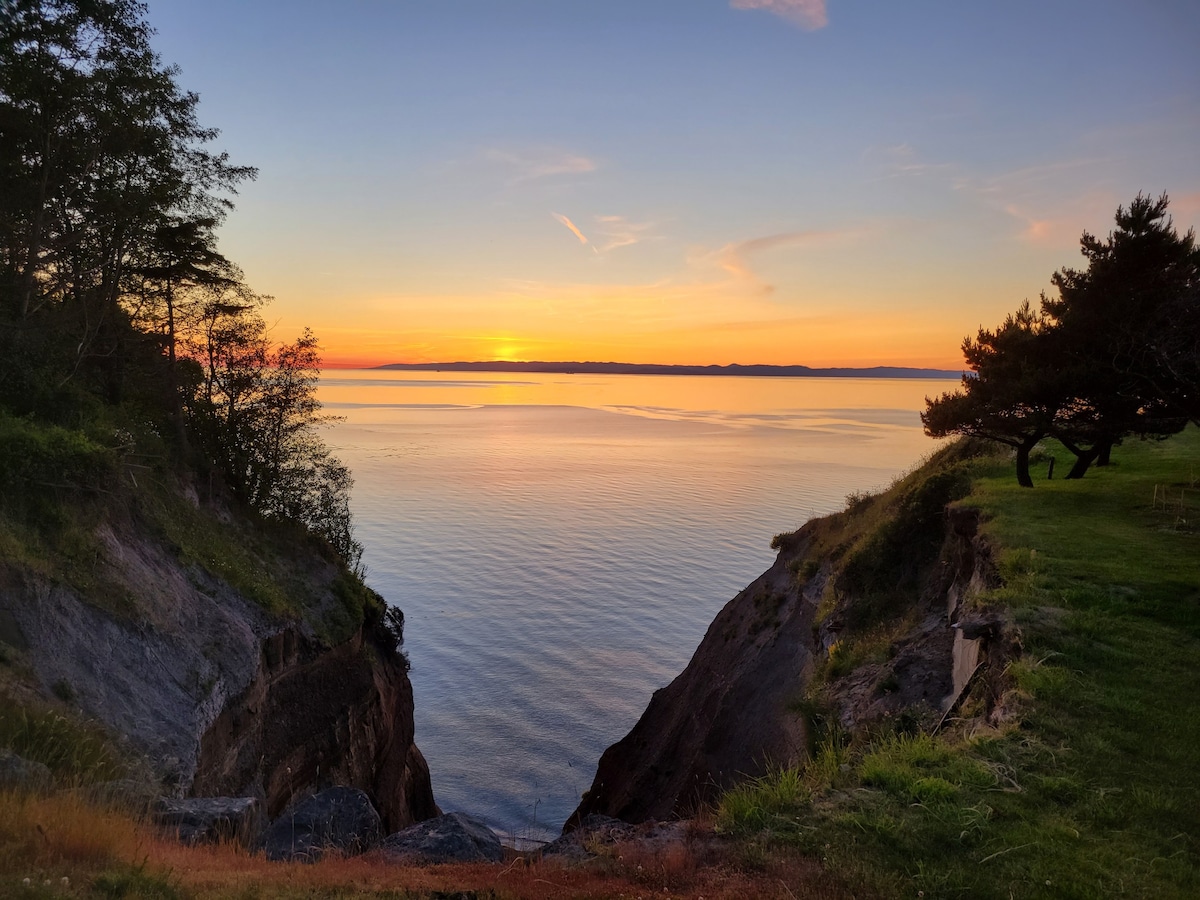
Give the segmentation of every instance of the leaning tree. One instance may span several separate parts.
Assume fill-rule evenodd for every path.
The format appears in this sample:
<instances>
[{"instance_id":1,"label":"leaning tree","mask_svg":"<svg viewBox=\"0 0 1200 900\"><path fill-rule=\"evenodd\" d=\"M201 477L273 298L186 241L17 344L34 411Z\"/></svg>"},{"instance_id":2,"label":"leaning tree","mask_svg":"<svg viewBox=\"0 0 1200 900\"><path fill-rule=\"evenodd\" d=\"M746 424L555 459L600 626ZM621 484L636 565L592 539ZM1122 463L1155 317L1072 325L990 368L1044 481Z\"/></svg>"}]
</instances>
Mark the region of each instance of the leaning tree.
<instances>
[{"instance_id":1,"label":"leaning tree","mask_svg":"<svg viewBox=\"0 0 1200 900\"><path fill-rule=\"evenodd\" d=\"M1200 257L1192 232L1179 236L1167 215L1167 195L1154 200L1139 194L1130 206L1116 211L1117 227L1103 242L1085 231L1080 244L1089 266L1082 270L1064 268L1051 277L1059 295L1043 295L1037 313L1027 303L994 332L981 329L977 338L964 341L963 352L973 372L964 376L962 389L928 401L923 421L930 436L974 435L1007 444L1016 448L1019 483L1032 487L1028 469L1029 450L1041 439L1053 436L1077 458L1067 477L1080 478L1093 463L1106 464L1112 446L1129 435L1160 438L1180 431L1189 418L1200 421L1200 362L1197 355L1200 326Z\"/></svg>"},{"instance_id":2,"label":"leaning tree","mask_svg":"<svg viewBox=\"0 0 1200 900\"><path fill-rule=\"evenodd\" d=\"M927 435L941 437L956 434L984 438L1015 448L1018 480L1022 486L1033 487L1029 467L1031 450L1050 433L1068 398L1055 363L1058 353L1044 315L1026 303L993 332L981 328L976 338L965 338L962 350L972 372L963 376L961 388L937 398L927 398L927 408L921 416Z\"/></svg>"}]
</instances>

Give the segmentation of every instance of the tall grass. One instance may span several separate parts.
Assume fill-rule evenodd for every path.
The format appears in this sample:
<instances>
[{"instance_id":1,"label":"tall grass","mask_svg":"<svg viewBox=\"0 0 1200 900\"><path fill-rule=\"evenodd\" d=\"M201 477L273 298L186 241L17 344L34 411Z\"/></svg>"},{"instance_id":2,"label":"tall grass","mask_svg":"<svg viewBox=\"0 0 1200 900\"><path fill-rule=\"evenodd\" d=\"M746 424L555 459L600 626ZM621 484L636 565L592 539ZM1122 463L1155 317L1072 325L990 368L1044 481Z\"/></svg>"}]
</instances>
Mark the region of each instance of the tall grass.
<instances>
[{"instance_id":1,"label":"tall grass","mask_svg":"<svg viewBox=\"0 0 1200 900\"><path fill-rule=\"evenodd\" d=\"M0 748L10 750L20 757L47 766L59 784L65 786L79 786L116 779L128 773L126 763L114 748L107 734L97 726L84 723L57 710L20 704L10 698L0 696Z\"/></svg>"}]
</instances>

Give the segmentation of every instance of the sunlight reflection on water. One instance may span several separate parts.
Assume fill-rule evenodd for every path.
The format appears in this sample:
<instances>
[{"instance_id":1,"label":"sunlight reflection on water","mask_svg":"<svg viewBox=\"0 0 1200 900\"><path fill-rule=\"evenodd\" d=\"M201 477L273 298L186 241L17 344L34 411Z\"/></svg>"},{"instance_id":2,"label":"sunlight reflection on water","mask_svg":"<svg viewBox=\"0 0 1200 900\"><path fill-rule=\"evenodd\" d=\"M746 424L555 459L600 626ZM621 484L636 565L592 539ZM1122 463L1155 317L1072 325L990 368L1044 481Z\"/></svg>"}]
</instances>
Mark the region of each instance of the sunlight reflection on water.
<instances>
[{"instance_id":1,"label":"sunlight reflection on water","mask_svg":"<svg viewBox=\"0 0 1200 900\"><path fill-rule=\"evenodd\" d=\"M553 837L590 783L601 752L630 729L653 693L681 671L717 610L772 561L771 536L841 506L848 492L880 487L932 449L915 413L945 382L887 380L560 375L456 379L447 373L374 372L330 372L319 392L329 411L346 417L328 432L329 443L355 473L354 510L370 584L405 612L416 704L417 742L431 765L436 799L444 810L469 810L514 839Z\"/></svg>"}]
</instances>

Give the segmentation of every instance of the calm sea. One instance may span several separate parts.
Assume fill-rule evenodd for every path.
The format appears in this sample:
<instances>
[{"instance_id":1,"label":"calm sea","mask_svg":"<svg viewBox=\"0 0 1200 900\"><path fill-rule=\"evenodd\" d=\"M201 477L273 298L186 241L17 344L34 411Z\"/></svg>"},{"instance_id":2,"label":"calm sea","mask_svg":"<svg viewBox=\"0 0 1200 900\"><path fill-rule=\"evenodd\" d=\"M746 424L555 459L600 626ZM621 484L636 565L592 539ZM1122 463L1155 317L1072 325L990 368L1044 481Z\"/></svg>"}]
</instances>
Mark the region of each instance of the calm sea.
<instances>
[{"instance_id":1,"label":"calm sea","mask_svg":"<svg viewBox=\"0 0 1200 900\"><path fill-rule=\"evenodd\" d=\"M415 694L417 742L430 763L436 799L443 809L470 811L516 842L553 838L590 783L601 752L630 729L654 692L682 670L718 609L772 562L771 536L841 507L849 492L881 487L934 448L917 419L925 397L947 389L945 381L853 379L413 373L371 370L326 372L319 394L329 412L346 417L326 437L355 475L353 506L370 584L404 612Z\"/></svg>"}]
</instances>

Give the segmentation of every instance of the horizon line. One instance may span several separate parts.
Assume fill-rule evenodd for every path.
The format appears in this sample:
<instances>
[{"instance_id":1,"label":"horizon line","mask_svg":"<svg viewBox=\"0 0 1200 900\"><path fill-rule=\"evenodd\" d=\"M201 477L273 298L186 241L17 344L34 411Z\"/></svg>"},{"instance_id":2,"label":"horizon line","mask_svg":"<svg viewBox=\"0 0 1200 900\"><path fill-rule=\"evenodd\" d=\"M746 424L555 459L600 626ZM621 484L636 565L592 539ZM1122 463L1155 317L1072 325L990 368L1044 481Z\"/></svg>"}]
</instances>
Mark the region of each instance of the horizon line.
<instances>
[{"instance_id":1,"label":"horizon line","mask_svg":"<svg viewBox=\"0 0 1200 900\"><path fill-rule=\"evenodd\" d=\"M792 377L851 376L857 375L948 379L960 377L966 369L947 369L932 367L881 365L867 366L831 366L817 367L800 364L783 365L777 364L670 364L585 361L489 360L468 361L461 360L452 362L390 363L365 366L326 366L330 368L359 368L369 370L451 371L536 372L551 374L672 374L728 376L747 375Z\"/></svg>"}]
</instances>

